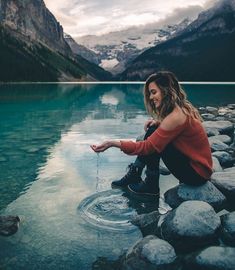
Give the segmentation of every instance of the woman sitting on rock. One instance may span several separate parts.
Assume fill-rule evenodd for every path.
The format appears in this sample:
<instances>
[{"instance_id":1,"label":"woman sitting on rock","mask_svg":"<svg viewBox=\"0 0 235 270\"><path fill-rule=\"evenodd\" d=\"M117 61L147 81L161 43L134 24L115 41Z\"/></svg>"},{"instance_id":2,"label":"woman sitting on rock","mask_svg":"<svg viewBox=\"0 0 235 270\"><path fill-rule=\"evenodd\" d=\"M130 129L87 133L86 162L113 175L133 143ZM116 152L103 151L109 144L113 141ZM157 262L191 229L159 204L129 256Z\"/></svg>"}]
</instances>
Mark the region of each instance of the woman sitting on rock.
<instances>
[{"instance_id":1,"label":"woman sitting on rock","mask_svg":"<svg viewBox=\"0 0 235 270\"><path fill-rule=\"evenodd\" d=\"M177 79L173 73L164 71L152 75L147 79L144 89L144 99L146 108L148 112L153 118L145 123L145 129L146 133L143 141L134 142L132 141L106 141L99 145L92 145L91 148L96 152L102 152L111 147L115 147L119 148L125 153L129 155L137 155L135 162L131 164L128 172L122 179L112 182L112 186L121 187L126 187L134 193L157 196L159 195L159 162L160 157L172 174L181 182L186 184L198 186L203 184L210 179L212 172L212 161L211 152L207 136L201 122L201 118L198 112L186 98L186 95L180 86ZM142 181L141 176L142 170L146 165L146 179Z\"/></svg>"}]
</instances>

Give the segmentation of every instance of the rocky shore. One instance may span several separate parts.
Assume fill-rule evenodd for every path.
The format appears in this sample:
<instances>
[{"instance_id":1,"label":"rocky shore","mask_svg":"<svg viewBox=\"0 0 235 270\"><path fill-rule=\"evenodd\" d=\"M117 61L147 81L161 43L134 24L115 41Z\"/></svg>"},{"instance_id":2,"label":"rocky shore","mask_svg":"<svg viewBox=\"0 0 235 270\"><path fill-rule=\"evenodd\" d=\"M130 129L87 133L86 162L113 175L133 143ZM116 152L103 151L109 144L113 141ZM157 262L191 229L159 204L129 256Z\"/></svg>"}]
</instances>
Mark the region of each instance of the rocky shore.
<instances>
[{"instance_id":1,"label":"rocky shore","mask_svg":"<svg viewBox=\"0 0 235 270\"><path fill-rule=\"evenodd\" d=\"M209 269L218 270L231 270L235 269L235 144L234 139L235 109L235 104L230 104L226 106L218 108L212 107L198 108L204 120L203 124L208 136L213 158L213 173L210 181L199 187L193 187L183 184L178 185L165 192L164 197L165 201L172 209L165 214L161 214L157 211L146 214L139 215L131 220L133 224L139 227L144 237L140 240L122 256L118 262L104 262L100 267L98 262L94 264L94 269L149 270L155 269L174 270L205 270ZM8 236L16 232L20 221L18 217L0 217L0 235ZM169 174L167 170L162 163L161 170L161 174Z\"/></svg>"}]
</instances>

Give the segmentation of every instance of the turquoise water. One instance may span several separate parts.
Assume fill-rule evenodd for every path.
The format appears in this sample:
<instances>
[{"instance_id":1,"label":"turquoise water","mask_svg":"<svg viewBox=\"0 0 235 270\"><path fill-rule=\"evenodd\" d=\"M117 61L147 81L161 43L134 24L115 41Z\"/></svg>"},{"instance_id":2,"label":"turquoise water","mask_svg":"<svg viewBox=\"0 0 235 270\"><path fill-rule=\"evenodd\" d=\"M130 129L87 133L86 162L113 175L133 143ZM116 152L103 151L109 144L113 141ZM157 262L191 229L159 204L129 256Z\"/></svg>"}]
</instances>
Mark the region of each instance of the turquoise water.
<instances>
[{"instance_id":1,"label":"turquoise water","mask_svg":"<svg viewBox=\"0 0 235 270\"><path fill-rule=\"evenodd\" d=\"M86 84L82 85L70 84L10 84L0 86L0 163L1 167L0 176L0 214L10 214L19 215L21 220L19 231L14 235L7 238L0 237L0 269L90 269L98 257L105 257L109 259L116 259L141 237L140 231L128 221L136 214L150 211L159 206L136 200L124 191L112 190L110 186L111 181L120 178L126 171L126 166L134 159L115 149L110 149L98 156L90 149L89 145L108 139L135 139L138 135L143 133L143 125L147 117L143 104L142 89L144 85L134 84ZM224 105L235 101L235 85L184 85L190 100L197 106L209 105L213 106ZM172 176L160 176L161 193L177 183ZM166 207L161 200L160 210L164 212Z\"/></svg>"}]
</instances>

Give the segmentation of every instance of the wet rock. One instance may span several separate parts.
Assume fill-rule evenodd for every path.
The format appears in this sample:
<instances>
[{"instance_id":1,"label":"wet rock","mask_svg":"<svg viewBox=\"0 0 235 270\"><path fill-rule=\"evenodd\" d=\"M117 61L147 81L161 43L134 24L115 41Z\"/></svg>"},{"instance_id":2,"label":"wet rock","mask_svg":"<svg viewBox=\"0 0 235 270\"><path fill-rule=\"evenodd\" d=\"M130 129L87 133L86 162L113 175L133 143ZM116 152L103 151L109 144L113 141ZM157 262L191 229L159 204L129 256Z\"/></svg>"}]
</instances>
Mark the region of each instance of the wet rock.
<instances>
[{"instance_id":1,"label":"wet rock","mask_svg":"<svg viewBox=\"0 0 235 270\"><path fill-rule=\"evenodd\" d=\"M218 159L217 158L212 156L213 166L213 172L216 172L223 171L223 170L220 164Z\"/></svg>"},{"instance_id":2,"label":"wet rock","mask_svg":"<svg viewBox=\"0 0 235 270\"><path fill-rule=\"evenodd\" d=\"M217 242L218 236L218 230L221 224L220 219L216 214L213 208L208 203L200 201L186 201L179 206L175 209L167 214L164 220L159 227L160 227L160 234L161 238L167 241L174 246L175 249L181 252L188 252L198 248L206 246L213 243Z\"/></svg>"},{"instance_id":3,"label":"wet rock","mask_svg":"<svg viewBox=\"0 0 235 270\"><path fill-rule=\"evenodd\" d=\"M184 264L183 270L189 270L187 269L194 270L234 270L235 268L235 248L229 247L212 246L205 249L199 252L193 254L186 257Z\"/></svg>"},{"instance_id":4,"label":"wet rock","mask_svg":"<svg viewBox=\"0 0 235 270\"><path fill-rule=\"evenodd\" d=\"M210 146L213 152L214 151L224 151L230 148L229 147L229 146L221 141L215 138L217 136L213 136L208 138Z\"/></svg>"},{"instance_id":5,"label":"wet rock","mask_svg":"<svg viewBox=\"0 0 235 270\"><path fill-rule=\"evenodd\" d=\"M235 109L235 104L229 104L226 106L230 109Z\"/></svg>"},{"instance_id":6,"label":"wet rock","mask_svg":"<svg viewBox=\"0 0 235 270\"><path fill-rule=\"evenodd\" d=\"M232 167L234 163L234 159L228 152L222 151L216 151L212 153L212 156L216 157L219 161L222 167Z\"/></svg>"},{"instance_id":7,"label":"wet rock","mask_svg":"<svg viewBox=\"0 0 235 270\"><path fill-rule=\"evenodd\" d=\"M215 210L216 211L218 211L224 208L226 204L226 199L224 195L209 181L207 181L204 185L198 186L197 187L184 184L181 184L168 190L164 195L166 203L167 203L173 208L175 208L179 206L182 202L187 201L191 201L195 200L202 201L209 203Z\"/></svg>"},{"instance_id":8,"label":"wet rock","mask_svg":"<svg viewBox=\"0 0 235 270\"><path fill-rule=\"evenodd\" d=\"M226 214L222 216L221 217L221 225L222 223L221 230L221 237L224 243L228 245L235 246L235 212L231 212L231 213Z\"/></svg>"},{"instance_id":9,"label":"wet rock","mask_svg":"<svg viewBox=\"0 0 235 270\"><path fill-rule=\"evenodd\" d=\"M229 121L206 121L202 123L206 130L209 128L216 129L218 130L220 134L225 134L231 136L233 135L234 127L233 123Z\"/></svg>"},{"instance_id":10,"label":"wet rock","mask_svg":"<svg viewBox=\"0 0 235 270\"><path fill-rule=\"evenodd\" d=\"M229 171L225 172L216 172L212 174L211 179L212 183L223 193L230 202L235 203L235 175L233 171Z\"/></svg>"},{"instance_id":11,"label":"wet rock","mask_svg":"<svg viewBox=\"0 0 235 270\"><path fill-rule=\"evenodd\" d=\"M121 269L124 270L147 270L145 269L152 270L176 270L177 258L174 248L167 242L155 236L150 235L144 238L137 242L135 246L130 249L127 253L123 261Z\"/></svg>"},{"instance_id":12,"label":"wet rock","mask_svg":"<svg viewBox=\"0 0 235 270\"><path fill-rule=\"evenodd\" d=\"M160 218L161 218L162 215L157 211L153 211L153 212L146 214L139 215L132 218L131 223L139 227L143 235L144 236L152 234L155 234L157 230L157 226Z\"/></svg>"},{"instance_id":13,"label":"wet rock","mask_svg":"<svg viewBox=\"0 0 235 270\"><path fill-rule=\"evenodd\" d=\"M18 228L19 228L19 224L20 220L18 216L0 216L0 235L5 236L9 236L17 232Z\"/></svg>"}]
</instances>

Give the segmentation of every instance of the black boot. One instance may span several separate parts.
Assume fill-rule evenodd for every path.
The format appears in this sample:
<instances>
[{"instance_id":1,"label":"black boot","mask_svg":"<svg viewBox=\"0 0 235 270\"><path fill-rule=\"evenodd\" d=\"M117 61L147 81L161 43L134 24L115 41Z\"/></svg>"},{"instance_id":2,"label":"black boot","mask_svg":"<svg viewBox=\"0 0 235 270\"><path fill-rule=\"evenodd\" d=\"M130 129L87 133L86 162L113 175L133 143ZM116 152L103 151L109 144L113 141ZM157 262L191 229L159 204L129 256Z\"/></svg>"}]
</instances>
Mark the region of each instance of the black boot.
<instances>
[{"instance_id":1,"label":"black boot","mask_svg":"<svg viewBox=\"0 0 235 270\"><path fill-rule=\"evenodd\" d=\"M146 176L145 180L138 183L135 183L128 185L128 189L132 192L136 194L142 195L155 196L159 196L159 170L153 171L146 170Z\"/></svg>"},{"instance_id":2,"label":"black boot","mask_svg":"<svg viewBox=\"0 0 235 270\"><path fill-rule=\"evenodd\" d=\"M137 183L141 182L142 180L141 176L142 172L143 169L133 165L133 163L129 165L128 164L129 169L126 175L119 180L113 181L112 184L113 187L126 187L130 184Z\"/></svg>"}]
</instances>

